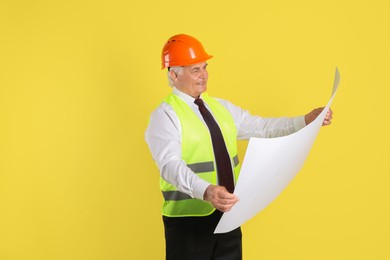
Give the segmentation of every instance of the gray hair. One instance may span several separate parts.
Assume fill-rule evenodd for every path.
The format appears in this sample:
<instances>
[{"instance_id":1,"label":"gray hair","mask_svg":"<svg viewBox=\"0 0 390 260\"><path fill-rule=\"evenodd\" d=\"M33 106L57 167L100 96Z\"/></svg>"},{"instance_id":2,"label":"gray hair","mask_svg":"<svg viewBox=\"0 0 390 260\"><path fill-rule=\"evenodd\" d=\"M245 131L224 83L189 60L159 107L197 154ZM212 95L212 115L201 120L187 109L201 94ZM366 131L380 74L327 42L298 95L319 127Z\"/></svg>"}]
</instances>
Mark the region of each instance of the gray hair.
<instances>
[{"instance_id":1,"label":"gray hair","mask_svg":"<svg viewBox=\"0 0 390 260\"><path fill-rule=\"evenodd\" d=\"M183 72L183 67L181 66L172 66L174 67L170 67L167 74L168 76L168 78L169 86L174 87L173 81L170 74L170 71L172 71L177 74L181 75Z\"/></svg>"}]
</instances>

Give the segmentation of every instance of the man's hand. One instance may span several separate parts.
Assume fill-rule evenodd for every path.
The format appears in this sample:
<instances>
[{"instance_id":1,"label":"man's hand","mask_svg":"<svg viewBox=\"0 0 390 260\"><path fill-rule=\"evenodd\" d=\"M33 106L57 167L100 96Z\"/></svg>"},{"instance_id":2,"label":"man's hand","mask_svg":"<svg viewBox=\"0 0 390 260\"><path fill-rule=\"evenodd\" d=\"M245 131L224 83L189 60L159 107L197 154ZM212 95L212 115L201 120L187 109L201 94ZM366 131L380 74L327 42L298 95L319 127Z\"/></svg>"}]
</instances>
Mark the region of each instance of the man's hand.
<instances>
[{"instance_id":1,"label":"man's hand","mask_svg":"<svg viewBox=\"0 0 390 260\"><path fill-rule=\"evenodd\" d=\"M224 186L209 185L204 194L204 200L209 201L214 207L222 212L227 212L231 210L231 209L238 201L239 200L237 196L228 192Z\"/></svg>"},{"instance_id":2,"label":"man's hand","mask_svg":"<svg viewBox=\"0 0 390 260\"><path fill-rule=\"evenodd\" d=\"M309 124L316 119L319 114L323 111L324 107L320 107L322 108L317 108L313 110L305 116L305 122L307 126ZM330 125L331 123L333 113L330 107L327 113L323 122L322 126Z\"/></svg>"}]
</instances>

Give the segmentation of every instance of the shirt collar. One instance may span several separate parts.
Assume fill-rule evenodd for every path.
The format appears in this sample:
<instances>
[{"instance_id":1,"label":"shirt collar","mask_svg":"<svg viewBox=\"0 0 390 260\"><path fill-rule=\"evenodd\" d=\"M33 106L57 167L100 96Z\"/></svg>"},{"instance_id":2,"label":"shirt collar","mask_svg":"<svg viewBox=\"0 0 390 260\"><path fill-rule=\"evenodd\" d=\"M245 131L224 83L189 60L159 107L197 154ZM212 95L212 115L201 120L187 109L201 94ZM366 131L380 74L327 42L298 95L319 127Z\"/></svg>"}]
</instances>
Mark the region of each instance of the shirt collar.
<instances>
[{"instance_id":1,"label":"shirt collar","mask_svg":"<svg viewBox=\"0 0 390 260\"><path fill-rule=\"evenodd\" d=\"M191 104L191 103L193 104L195 100L196 99L191 96L181 91L174 87L173 88L173 93L183 100L187 103ZM200 98L202 96L201 94Z\"/></svg>"}]
</instances>

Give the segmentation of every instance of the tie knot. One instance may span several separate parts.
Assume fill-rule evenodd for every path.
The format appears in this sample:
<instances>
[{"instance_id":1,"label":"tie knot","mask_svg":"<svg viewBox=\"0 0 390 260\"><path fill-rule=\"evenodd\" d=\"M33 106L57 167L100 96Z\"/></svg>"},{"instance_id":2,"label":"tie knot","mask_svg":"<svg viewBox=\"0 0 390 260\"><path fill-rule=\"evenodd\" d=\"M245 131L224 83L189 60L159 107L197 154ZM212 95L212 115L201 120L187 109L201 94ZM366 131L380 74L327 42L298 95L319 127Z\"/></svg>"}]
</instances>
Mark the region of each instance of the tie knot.
<instances>
[{"instance_id":1,"label":"tie knot","mask_svg":"<svg viewBox=\"0 0 390 260\"><path fill-rule=\"evenodd\" d=\"M196 98L198 99L195 99L194 103L198 105L199 106L204 106L203 100L200 98Z\"/></svg>"}]
</instances>

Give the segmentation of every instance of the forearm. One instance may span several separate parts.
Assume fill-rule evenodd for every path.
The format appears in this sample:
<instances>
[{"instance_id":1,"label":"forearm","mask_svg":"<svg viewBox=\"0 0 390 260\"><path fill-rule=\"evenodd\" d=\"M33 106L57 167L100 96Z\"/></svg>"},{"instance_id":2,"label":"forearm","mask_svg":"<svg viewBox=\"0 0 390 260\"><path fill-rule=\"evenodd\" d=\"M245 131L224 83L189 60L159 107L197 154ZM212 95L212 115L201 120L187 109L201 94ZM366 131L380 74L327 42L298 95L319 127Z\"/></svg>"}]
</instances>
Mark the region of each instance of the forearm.
<instances>
[{"instance_id":1,"label":"forearm","mask_svg":"<svg viewBox=\"0 0 390 260\"><path fill-rule=\"evenodd\" d=\"M246 115L242 121L240 125L239 130L238 139L248 139L252 137L257 137L270 138L283 136L291 134L299 130L305 126L305 121L303 116L290 118L285 117L277 118L264 118L250 115Z\"/></svg>"},{"instance_id":2,"label":"forearm","mask_svg":"<svg viewBox=\"0 0 390 260\"><path fill-rule=\"evenodd\" d=\"M250 114L249 112L235 105L228 101L219 99L219 100L231 114L236 124L238 131L238 139L247 140L252 137L260 137L267 138L283 136L288 135L295 132L299 130L305 126L305 120L303 116L293 117L266 118Z\"/></svg>"}]
</instances>

